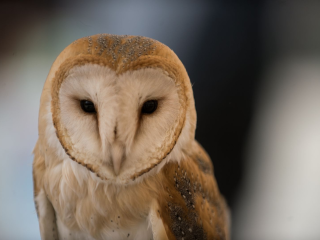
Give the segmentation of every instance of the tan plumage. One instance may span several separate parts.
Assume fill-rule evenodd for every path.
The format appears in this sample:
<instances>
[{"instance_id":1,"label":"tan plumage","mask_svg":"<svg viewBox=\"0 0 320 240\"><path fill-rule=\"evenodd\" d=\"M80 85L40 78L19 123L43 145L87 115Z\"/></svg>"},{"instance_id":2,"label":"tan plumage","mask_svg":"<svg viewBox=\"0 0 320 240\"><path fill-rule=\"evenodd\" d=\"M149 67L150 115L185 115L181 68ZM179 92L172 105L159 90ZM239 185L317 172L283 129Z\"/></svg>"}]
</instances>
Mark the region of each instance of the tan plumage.
<instances>
[{"instance_id":1,"label":"tan plumage","mask_svg":"<svg viewBox=\"0 0 320 240\"><path fill-rule=\"evenodd\" d=\"M34 191L42 239L229 239L227 208L214 179L211 161L200 145L194 139L196 117L192 89L188 75L178 57L166 46L154 40L145 37L121 36L103 34L79 39L67 47L57 58L50 71L42 93L39 117L39 139L34 151ZM158 108L154 113L147 115L140 114L143 103L151 99L158 101ZM89 114L82 111L78 102L83 99L93 101L97 114Z\"/></svg>"}]
</instances>

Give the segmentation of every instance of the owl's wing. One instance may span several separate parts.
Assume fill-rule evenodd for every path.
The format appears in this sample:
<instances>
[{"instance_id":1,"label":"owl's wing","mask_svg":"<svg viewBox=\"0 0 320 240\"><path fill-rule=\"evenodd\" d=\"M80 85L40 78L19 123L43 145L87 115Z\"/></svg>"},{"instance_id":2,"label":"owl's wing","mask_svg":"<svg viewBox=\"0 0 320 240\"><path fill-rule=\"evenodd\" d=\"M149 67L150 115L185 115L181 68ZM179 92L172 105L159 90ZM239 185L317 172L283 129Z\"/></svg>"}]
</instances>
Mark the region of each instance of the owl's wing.
<instances>
[{"instance_id":1,"label":"owl's wing","mask_svg":"<svg viewBox=\"0 0 320 240\"><path fill-rule=\"evenodd\" d=\"M58 236L56 223L55 212L51 203L48 199L46 195L45 190L43 186L43 178L45 171L45 163L44 159L41 155L39 147L39 143L38 141L33 152L34 153L33 170L34 194L34 199L38 217L41 237L42 240L58 240Z\"/></svg>"},{"instance_id":2,"label":"owl's wing","mask_svg":"<svg viewBox=\"0 0 320 240\"><path fill-rule=\"evenodd\" d=\"M163 225L168 239L182 239L186 240L193 239L208 239L225 240L229 239L229 211L224 199L220 193L215 179L213 173L213 167L210 158L199 144L196 141L193 146L193 153L187 156L185 160L180 163L169 163L163 167L161 171L162 177L162 182L164 189L157 201L157 209L154 210L162 220Z\"/></svg>"}]
</instances>

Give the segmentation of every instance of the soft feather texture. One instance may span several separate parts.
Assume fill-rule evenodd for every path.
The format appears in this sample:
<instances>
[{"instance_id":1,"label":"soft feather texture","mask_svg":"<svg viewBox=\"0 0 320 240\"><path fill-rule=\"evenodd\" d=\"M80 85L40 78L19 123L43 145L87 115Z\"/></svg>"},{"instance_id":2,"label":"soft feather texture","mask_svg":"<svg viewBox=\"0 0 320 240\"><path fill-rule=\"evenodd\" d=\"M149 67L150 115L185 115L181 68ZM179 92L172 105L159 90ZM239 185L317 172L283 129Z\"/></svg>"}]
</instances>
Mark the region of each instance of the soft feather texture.
<instances>
[{"instance_id":1,"label":"soft feather texture","mask_svg":"<svg viewBox=\"0 0 320 240\"><path fill-rule=\"evenodd\" d=\"M144 180L142 183L129 186L123 186L110 183L97 181L97 177L82 166L69 159L65 160L52 167L47 168L43 178L45 191L53 206L60 222L59 224L74 234L78 232L82 232L91 236L96 239L104 239L109 236L112 239L123 239L123 236L129 233L135 238L134 229L145 222L146 226L151 202L155 197L161 185L160 180L150 182ZM38 157L34 164L44 160ZM113 230L119 235L119 238L115 238ZM39 199L37 196L36 200L38 203ZM145 232L145 227L141 232ZM86 235L82 235L84 240Z\"/></svg>"},{"instance_id":2,"label":"soft feather texture","mask_svg":"<svg viewBox=\"0 0 320 240\"><path fill-rule=\"evenodd\" d=\"M92 239L200 239L228 239L227 208L220 194L213 175L213 169L209 158L194 139L196 118L191 85L187 74L182 64L177 57L168 47L151 39L140 37L107 35L103 34L80 39L68 46L57 58L50 71L42 93L39 117L39 139L34 151L34 180L35 200L39 217L41 235L43 239ZM141 115L142 104L148 100L159 100L158 108L152 115ZM80 101L85 99L94 102L97 114L88 114L81 110Z\"/></svg>"},{"instance_id":3,"label":"soft feather texture","mask_svg":"<svg viewBox=\"0 0 320 240\"><path fill-rule=\"evenodd\" d=\"M168 132L178 116L180 106L174 82L159 69L142 69L116 76L113 70L103 66L88 64L71 69L68 76L61 86L60 95L61 121L68 133L73 144L73 148L94 162L99 162L106 167L106 178L111 179L121 179L122 175L134 175L136 164L146 164L154 148L160 148ZM158 100L158 107L155 113L149 115L141 114L142 104L149 100ZM87 114L79 106L82 99L92 101L98 114ZM114 161L121 161L121 169L119 175L115 176L113 169ZM115 151L120 152L117 159ZM176 151L181 153L181 148Z\"/></svg>"}]
</instances>

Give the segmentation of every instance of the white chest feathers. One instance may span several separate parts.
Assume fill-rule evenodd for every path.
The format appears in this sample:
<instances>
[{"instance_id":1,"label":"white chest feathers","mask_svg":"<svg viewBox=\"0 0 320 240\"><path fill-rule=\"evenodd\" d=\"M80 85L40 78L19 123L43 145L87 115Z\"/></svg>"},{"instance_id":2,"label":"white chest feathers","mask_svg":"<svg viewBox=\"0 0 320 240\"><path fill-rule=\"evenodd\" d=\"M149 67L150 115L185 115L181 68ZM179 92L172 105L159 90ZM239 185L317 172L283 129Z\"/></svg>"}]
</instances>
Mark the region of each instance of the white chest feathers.
<instances>
[{"instance_id":1,"label":"white chest feathers","mask_svg":"<svg viewBox=\"0 0 320 240\"><path fill-rule=\"evenodd\" d=\"M131 240L152 240L153 238L152 230L148 223L147 219L144 221L135 223L131 226L126 228L120 228L117 222L113 222L113 229L104 230L101 234L101 239L122 240L126 239ZM89 233L71 230L67 228L61 220L57 217L57 223L59 238L61 240L96 240Z\"/></svg>"},{"instance_id":2,"label":"white chest feathers","mask_svg":"<svg viewBox=\"0 0 320 240\"><path fill-rule=\"evenodd\" d=\"M70 160L48 167L45 179L46 193L54 209L57 226L57 231L60 240L101 239L131 239L148 240L153 239L152 229L150 216L153 200L156 199L159 186L155 181L143 181L135 185L125 186L110 184L101 181L86 169ZM36 202L41 201L40 195Z\"/></svg>"}]
</instances>

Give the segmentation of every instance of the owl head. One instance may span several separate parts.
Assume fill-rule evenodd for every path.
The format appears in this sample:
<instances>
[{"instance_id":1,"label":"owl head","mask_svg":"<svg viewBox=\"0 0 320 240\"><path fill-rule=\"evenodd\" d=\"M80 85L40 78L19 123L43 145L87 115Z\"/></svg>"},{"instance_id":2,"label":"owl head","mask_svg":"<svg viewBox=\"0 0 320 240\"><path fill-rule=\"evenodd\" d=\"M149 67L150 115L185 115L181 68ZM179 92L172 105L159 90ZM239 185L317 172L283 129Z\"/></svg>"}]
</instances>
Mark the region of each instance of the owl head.
<instances>
[{"instance_id":1,"label":"owl head","mask_svg":"<svg viewBox=\"0 0 320 240\"><path fill-rule=\"evenodd\" d=\"M168 161L180 161L189 150L194 139L196 116L192 90L189 78L183 65L174 52L164 45L150 38L135 36L120 36L104 34L100 34L79 39L68 46L56 59L48 75L41 98L39 121L39 137L44 138L46 146L56 153L56 161L75 161L103 181L110 181L122 184L134 181L157 171Z\"/></svg>"}]
</instances>

